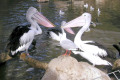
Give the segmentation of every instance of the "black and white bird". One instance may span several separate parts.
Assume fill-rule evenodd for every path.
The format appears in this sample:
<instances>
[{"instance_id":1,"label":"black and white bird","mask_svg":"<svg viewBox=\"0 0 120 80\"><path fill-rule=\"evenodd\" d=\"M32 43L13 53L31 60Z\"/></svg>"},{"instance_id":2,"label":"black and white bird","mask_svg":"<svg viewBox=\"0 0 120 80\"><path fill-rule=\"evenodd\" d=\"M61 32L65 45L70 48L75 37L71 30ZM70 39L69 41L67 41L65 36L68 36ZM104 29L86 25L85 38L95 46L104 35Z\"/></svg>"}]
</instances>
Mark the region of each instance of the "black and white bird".
<instances>
[{"instance_id":1,"label":"black and white bird","mask_svg":"<svg viewBox=\"0 0 120 80\"><path fill-rule=\"evenodd\" d=\"M75 54L79 54L86 59L92 63L94 64L92 65L112 65L111 63L106 60L104 60L100 57L104 57L108 55L107 51L106 50L101 47L103 46L99 47L99 46L96 42L92 41L82 41L81 39L82 35L85 31L91 29L89 28L91 21L91 14L87 13L83 13L81 16L67 23L63 26L63 28L74 27L84 26L78 31L78 32L75 37L74 39L74 43L84 52L76 51L71 51Z\"/></svg>"},{"instance_id":2,"label":"black and white bird","mask_svg":"<svg viewBox=\"0 0 120 80\"><path fill-rule=\"evenodd\" d=\"M60 36L62 35L62 31L61 28L60 28L54 27L56 28L49 28L47 31L47 35L52 39L58 41L60 41Z\"/></svg>"},{"instance_id":3,"label":"black and white bird","mask_svg":"<svg viewBox=\"0 0 120 80\"><path fill-rule=\"evenodd\" d=\"M63 32L61 28L59 27L55 27L53 28L49 28L47 31L47 35L52 39L58 41L60 41L61 35L63 35ZM71 28L65 28L65 30L71 34L75 34L74 33ZM63 25L63 22L62 23ZM65 24L65 23L64 22L64 24ZM62 25L61 24L61 26L62 26Z\"/></svg>"},{"instance_id":4,"label":"black and white bird","mask_svg":"<svg viewBox=\"0 0 120 80\"><path fill-rule=\"evenodd\" d=\"M42 33L42 31L39 25L38 24L38 23L46 27L54 27L54 25L45 17L40 13L39 13L37 9L33 7L31 7L27 10L26 17L27 21L31 24L29 25L21 26L17 26L13 31L9 37L7 47L7 49L11 50L10 51L10 56L15 56L18 52L25 51L26 51L26 52L29 56L28 49L32 42L36 34L37 35Z\"/></svg>"}]
</instances>

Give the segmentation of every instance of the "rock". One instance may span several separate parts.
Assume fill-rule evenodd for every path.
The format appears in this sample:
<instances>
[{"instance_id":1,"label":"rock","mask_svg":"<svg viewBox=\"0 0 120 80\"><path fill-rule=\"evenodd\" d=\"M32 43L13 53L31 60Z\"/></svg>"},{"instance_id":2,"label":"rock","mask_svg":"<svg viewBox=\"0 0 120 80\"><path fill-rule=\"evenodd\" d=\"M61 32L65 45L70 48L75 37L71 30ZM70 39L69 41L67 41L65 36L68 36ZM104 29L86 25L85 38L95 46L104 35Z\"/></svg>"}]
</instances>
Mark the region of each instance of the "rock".
<instances>
[{"instance_id":1,"label":"rock","mask_svg":"<svg viewBox=\"0 0 120 80\"><path fill-rule=\"evenodd\" d=\"M117 59L114 63L112 69L113 70L120 69L120 59Z\"/></svg>"},{"instance_id":2,"label":"rock","mask_svg":"<svg viewBox=\"0 0 120 80\"><path fill-rule=\"evenodd\" d=\"M59 56L59 57L52 60L50 62L48 65L48 69L46 70L45 74L42 79L43 80L94 80L92 79L101 80L110 80L110 79L107 74L106 74L100 70L85 62L79 62L74 58L70 56Z\"/></svg>"}]
</instances>

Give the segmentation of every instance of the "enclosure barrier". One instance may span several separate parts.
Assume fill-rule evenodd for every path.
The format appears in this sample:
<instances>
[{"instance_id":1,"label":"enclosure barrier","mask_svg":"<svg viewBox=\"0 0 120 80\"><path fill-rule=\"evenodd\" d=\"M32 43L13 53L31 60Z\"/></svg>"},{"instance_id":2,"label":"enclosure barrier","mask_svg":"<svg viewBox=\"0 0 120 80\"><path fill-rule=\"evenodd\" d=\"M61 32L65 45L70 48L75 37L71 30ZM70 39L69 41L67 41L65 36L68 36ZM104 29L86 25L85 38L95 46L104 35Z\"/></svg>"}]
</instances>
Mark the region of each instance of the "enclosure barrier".
<instances>
[{"instance_id":1,"label":"enclosure barrier","mask_svg":"<svg viewBox=\"0 0 120 80\"><path fill-rule=\"evenodd\" d=\"M108 73L108 75L113 74L116 79L116 80L120 80L116 74L114 73L119 73L119 77L120 75L120 70L116 70L116 71Z\"/></svg>"},{"instance_id":2,"label":"enclosure barrier","mask_svg":"<svg viewBox=\"0 0 120 80\"><path fill-rule=\"evenodd\" d=\"M120 75L120 70L118 70L108 73L108 76L112 74L114 75L115 79L116 80L120 80L116 74L114 73L119 73L119 77ZM104 76L106 75L102 75L100 76L95 78L92 80L96 80L103 77Z\"/></svg>"}]
</instances>

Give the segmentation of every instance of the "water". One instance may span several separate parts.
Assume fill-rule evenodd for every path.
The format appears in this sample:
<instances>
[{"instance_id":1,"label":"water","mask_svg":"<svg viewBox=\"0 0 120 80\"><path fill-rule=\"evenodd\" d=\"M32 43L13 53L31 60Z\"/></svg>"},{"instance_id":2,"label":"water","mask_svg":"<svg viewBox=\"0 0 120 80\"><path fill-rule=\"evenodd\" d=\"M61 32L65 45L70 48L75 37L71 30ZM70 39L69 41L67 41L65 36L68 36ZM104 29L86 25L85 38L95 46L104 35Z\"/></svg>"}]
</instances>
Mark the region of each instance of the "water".
<instances>
[{"instance_id":1,"label":"water","mask_svg":"<svg viewBox=\"0 0 120 80\"><path fill-rule=\"evenodd\" d=\"M37 8L40 11L52 22L59 27L61 23L62 20L69 21L81 15L82 13L87 12L91 13L92 15L92 21L96 23L98 25L95 27L91 26L91 32L85 33L82 38L84 40L93 40L102 44L108 48L116 52L114 48L113 49L112 44L118 43L120 41L119 37L120 33L120 8L119 10L120 1L118 0L87 0L81 1L83 0L77 1L75 1L71 3L70 1L59 1L57 0L53 2L54 1L51 1L47 3L37 3L36 0L19 0L21 1L15 0L4 0L0 1L0 52L3 52L9 36L13 29L18 25L24 24L28 24L25 17L26 10L31 6L33 6ZM38 69L33 69L30 71L26 71L31 68L33 68L31 66L16 58L9 61L4 65L0 67L0 80L37 80L41 79L44 73L44 70ZM30 50L30 54L35 58L41 61L48 62L52 59L62 54L64 51L59 45L57 41L52 40L45 36L44 32L48 29L42 26L43 32L44 30L43 34L36 37L37 42L35 50ZM94 7L94 11L90 11L90 10L88 7L87 9L83 7L84 3L85 5L86 3L90 6ZM58 15L60 9L61 10L65 12L66 13L62 16L61 16ZM74 35L67 34L69 35L67 37L71 39L72 40L74 39ZM101 10L99 17L98 15L98 8ZM76 32L78 31L78 28L74 28L76 29L72 29ZM40 10L40 6L41 4L41 8Z\"/></svg>"}]
</instances>

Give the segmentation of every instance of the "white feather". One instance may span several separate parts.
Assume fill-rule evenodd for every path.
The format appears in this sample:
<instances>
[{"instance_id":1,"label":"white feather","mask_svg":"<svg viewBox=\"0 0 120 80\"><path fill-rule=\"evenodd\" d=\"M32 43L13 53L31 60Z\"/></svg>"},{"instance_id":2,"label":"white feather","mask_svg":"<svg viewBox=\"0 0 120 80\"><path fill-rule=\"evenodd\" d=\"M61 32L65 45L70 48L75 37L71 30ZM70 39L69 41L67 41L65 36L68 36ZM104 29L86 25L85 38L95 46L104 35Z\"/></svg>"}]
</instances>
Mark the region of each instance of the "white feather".
<instances>
[{"instance_id":1,"label":"white feather","mask_svg":"<svg viewBox=\"0 0 120 80\"><path fill-rule=\"evenodd\" d=\"M89 43L96 43L93 41L82 41L84 44Z\"/></svg>"},{"instance_id":2,"label":"white feather","mask_svg":"<svg viewBox=\"0 0 120 80\"><path fill-rule=\"evenodd\" d=\"M67 50L77 50L79 48L74 44L75 43L66 37L66 33L64 31L62 37L61 35L60 43L61 47L62 47Z\"/></svg>"},{"instance_id":3,"label":"white feather","mask_svg":"<svg viewBox=\"0 0 120 80\"><path fill-rule=\"evenodd\" d=\"M19 51L24 51L28 49L33 40L35 35L35 31L33 30L34 29L30 30L26 33L23 34L23 36L21 36L20 41L19 41L21 46L18 47L15 51L11 51L12 55L13 55Z\"/></svg>"},{"instance_id":4,"label":"white feather","mask_svg":"<svg viewBox=\"0 0 120 80\"><path fill-rule=\"evenodd\" d=\"M58 31L58 35L52 31L49 31L50 36L53 40L60 41L60 39L63 34L59 32ZM61 22L61 26L65 25L66 23L67 22L63 21ZM60 27L60 29L61 29L61 28Z\"/></svg>"},{"instance_id":5,"label":"white feather","mask_svg":"<svg viewBox=\"0 0 120 80\"><path fill-rule=\"evenodd\" d=\"M27 43L33 40L35 35L35 31L33 30L29 30L28 32L23 34L23 36L21 36L20 41L21 46L22 45Z\"/></svg>"},{"instance_id":6,"label":"white feather","mask_svg":"<svg viewBox=\"0 0 120 80\"><path fill-rule=\"evenodd\" d=\"M84 43L84 41L80 41L82 42L78 42L80 43L77 45L81 50L89 52L89 54L95 55L98 56L96 55L104 57L107 56L107 52L106 51L102 49L97 46Z\"/></svg>"},{"instance_id":7,"label":"white feather","mask_svg":"<svg viewBox=\"0 0 120 80\"><path fill-rule=\"evenodd\" d=\"M59 33L58 35L51 31L49 32L50 36L53 40L60 41L60 36L63 34Z\"/></svg>"},{"instance_id":8,"label":"white feather","mask_svg":"<svg viewBox=\"0 0 120 80\"><path fill-rule=\"evenodd\" d=\"M112 64L106 60L103 59L98 56L90 54L88 53L90 52L85 52L75 51L71 51L75 54L79 54L80 55L89 61L95 66L96 65L111 65L112 67Z\"/></svg>"}]
</instances>

